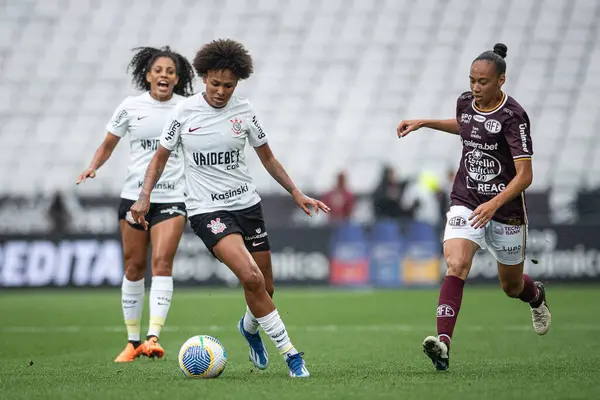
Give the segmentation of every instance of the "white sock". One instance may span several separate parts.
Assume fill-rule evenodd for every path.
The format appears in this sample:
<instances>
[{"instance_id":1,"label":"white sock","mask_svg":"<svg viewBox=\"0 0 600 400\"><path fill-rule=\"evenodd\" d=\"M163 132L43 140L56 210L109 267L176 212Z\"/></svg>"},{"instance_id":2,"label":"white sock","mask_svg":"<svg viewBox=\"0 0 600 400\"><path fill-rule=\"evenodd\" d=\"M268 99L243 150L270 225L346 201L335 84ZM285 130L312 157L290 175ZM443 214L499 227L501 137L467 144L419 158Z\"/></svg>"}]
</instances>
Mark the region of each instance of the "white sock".
<instances>
[{"instance_id":1,"label":"white sock","mask_svg":"<svg viewBox=\"0 0 600 400\"><path fill-rule=\"evenodd\" d=\"M252 334L256 334L258 331L260 326L256 318L252 313L248 306L243 321L243 327L245 331Z\"/></svg>"},{"instance_id":2,"label":"white sock","mask_svg":"<svg viewBox=\"0 0 600 400\"><path fill-rule=\"evenodd\" d=\"M276 310L263 317L257 318L257 320L265 334L269 336L279 351L285 358L298 353L297 351L291 342L284 324L281 319L277 310Z\"/></svg>"},{"instance_id":3,"label":"white sock","mask_svg":"<svg viewBox=\"0 0 600 400\"><path fill-rule=\"evenodd\" d=\"M124 275L122 283L122 304L123 314L128 334L128 341L140 341L141 318L143 310L145 289L144 284L144 279L137 281L129 281Z\"/></svg>"},{"instance_id":4,"label":"white sock","mask_svg":"<svg viewBox=\"0 0 600 400\"><path fill-rule=\"evenodd\" d=\"M171 303L173 288L173 280L172 276L153 276L150 291L150 318L148 336L154 336L159 337L161 330L165 323Z\"/></svg>"}]
</instances>

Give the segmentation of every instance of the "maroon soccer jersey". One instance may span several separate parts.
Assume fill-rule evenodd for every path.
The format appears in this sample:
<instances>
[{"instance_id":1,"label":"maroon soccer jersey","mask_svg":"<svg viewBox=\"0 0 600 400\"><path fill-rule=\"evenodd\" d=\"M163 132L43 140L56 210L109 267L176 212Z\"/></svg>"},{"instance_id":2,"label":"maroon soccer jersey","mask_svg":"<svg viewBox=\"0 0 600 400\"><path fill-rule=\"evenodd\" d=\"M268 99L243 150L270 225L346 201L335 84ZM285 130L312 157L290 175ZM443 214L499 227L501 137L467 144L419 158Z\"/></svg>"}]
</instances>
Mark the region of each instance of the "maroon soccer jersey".
<instances>
[{"instance_id":1,"label":"maroon soccer jersey","mask_svg":"<svg viewBox=\"0 0 600 400\"><path fill-rule=\"evenodd\" d=\"M457 100L456 117L460 127L460 135L463 146L462 156L451 194L451 204L464 206L473 210L503 191L516 174L515 161L520 160L530 160L533 153L530 131L530 122L527 114L516 100L504 94L501 104L493 110L487 112L479 110L476 106L471 92L465 92ZM493 220L517 226L526 222L524 194L523 193L497 210Z\"/></svg>"}]
</instances>

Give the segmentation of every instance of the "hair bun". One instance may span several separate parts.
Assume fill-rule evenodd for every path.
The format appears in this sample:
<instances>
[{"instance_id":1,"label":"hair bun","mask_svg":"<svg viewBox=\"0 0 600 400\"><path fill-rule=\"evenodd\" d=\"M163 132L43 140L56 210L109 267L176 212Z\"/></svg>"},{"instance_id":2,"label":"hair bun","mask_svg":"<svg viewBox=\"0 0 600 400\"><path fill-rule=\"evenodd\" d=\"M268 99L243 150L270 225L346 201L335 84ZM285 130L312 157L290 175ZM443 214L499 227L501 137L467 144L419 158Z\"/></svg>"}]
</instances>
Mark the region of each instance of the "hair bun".
<instances>
[{"instance_id":1,"label":"hair bun","mask_svg":"<svg viewBox=\"0 0 600 400\"><path fill-rule=\"evenodd\" d=\"M494 45L493 52L503 58L503 59L506 58L507 52L507 47L505 44L501 43L498 43Z\"/></svg>"}]
</instances>

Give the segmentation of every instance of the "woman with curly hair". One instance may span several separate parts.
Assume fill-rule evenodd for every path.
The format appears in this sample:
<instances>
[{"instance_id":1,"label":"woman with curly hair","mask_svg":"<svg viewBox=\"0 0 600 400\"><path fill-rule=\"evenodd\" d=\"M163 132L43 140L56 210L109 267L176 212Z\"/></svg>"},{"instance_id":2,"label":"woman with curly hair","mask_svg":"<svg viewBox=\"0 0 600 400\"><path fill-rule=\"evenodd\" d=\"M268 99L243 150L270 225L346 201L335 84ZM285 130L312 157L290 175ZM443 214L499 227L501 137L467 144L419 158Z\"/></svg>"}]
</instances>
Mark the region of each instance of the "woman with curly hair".
<instances>
[{"instance_id":1,"label":"woman with curly hair","mask_svg":"<svg viewBox=\"0 0 600 400\"><path fill-rule=\"evenodd\" d=\"M234 94L238 82L249 77L253 71L252 58L242 44L232 40L221 39L206 44L196 54L193 65L206 86L205 92L190 97L177 105L162 136L159 148L149 166L138 201L131 208L133 218L140 224L147 224L145 217L151 206L150 197L152 189L161 176L172 152L181 144L185 160L188 195L186 203L190 216L191 227L215 257L225 264L239 279L243 288L247 305L246 313L238 322L238 329L250 346L250 359L257 368L266 369L268 362L268 355L258 331L260 327L273 342L288 364L290 377L308 377L309 373L300 353L294 347L272 299L274 290L269 240L259 197L246 164L244 148L247 142L255 149L264 167L275 180L290 193L297 205L309 215L320 210L327 212L329 208L321 202L306 196L296 187L269 147L266 131L262 128L257 115L249 101Z\"/></svg>"},{"instance_id":2,"label":"woman with curly hair","mask_svg":"<svg viewBox=\"0 0 600 400\"><path fill-rule=\"evenodd\" d=\"M128 210L134 204L143 181L144 173L159 145L162 129L175 106L192 93L193 69L188 60L168 47L159 49L147 47L133 49L136 53L127 68L132 71L134 85L145 92L140 95L127 97L117 108L106 127L107 133L103 142L96 152L88 168L78 176L77 184L83 183L88 178L94 178L98 169L107 161L122 137L129 133L131 159L121 197L121 202L118 213L122 238L125 271L122 286L122 308L128 335L128 342L125 348L116 358L114 362L130 362L141 355L161 358L165 352L157 340L167 317L173 291L172 267L175 254L184 229L187 214L184 202L184 165L177 148L167 164L161 179L152 188L152 200L146 218L151 229L135 223ZM150 244L152 248L152 281L150 289L150 324L145 343L141 341L140 333L145 289L144 278L147 262L147 251Z\"/></svg>"}]
</instances>

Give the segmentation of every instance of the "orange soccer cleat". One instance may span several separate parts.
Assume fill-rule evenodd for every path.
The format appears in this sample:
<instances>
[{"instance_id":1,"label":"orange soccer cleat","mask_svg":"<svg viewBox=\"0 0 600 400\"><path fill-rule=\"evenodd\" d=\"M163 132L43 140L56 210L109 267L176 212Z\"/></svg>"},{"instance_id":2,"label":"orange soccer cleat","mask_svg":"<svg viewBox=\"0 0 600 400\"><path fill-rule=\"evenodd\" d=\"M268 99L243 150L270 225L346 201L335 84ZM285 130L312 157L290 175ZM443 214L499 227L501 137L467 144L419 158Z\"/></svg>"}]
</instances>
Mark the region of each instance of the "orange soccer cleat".
<instances>
[{"instance_id":1,"label":"orange soccer cleat","mask_svg":"<svg viewBox=\"0 0 600 400\"><path fill-rule=\"evenodd\" d=\"M135 348L133 344L129 342L126 346L124 350L119 354L115 360L115 362L131 362L141 355L141 345L136 348Z\"/></svg>"},{"instance_id":2,"label":"orange soccer cleat","mask_svg":"<svg viewBox=\"0 0 600 400\"><path fill-rule=\"evenodd\" d=\"M141 354L145 355L145 356L153 358L153 357L162 358L165 352L161 345L160 345L156 336L152 336L147 340L139 347Z\"/></svg>"}]
</instances>

